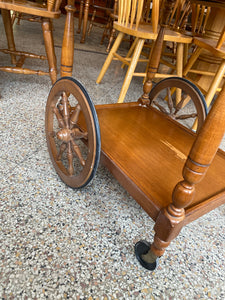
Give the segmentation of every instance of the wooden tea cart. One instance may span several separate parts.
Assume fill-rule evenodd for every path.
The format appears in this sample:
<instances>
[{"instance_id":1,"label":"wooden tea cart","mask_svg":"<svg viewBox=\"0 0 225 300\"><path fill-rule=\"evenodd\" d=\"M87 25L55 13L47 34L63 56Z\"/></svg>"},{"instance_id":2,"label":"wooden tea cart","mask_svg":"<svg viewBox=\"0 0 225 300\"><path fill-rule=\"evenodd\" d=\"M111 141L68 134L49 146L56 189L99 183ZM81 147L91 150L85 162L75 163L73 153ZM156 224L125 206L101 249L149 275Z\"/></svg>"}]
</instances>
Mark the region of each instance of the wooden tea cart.
<instances>
[{"instance_id":1,"label":"wooden tea cart","mask_svg":"<svg viewBox=\"0 0 225 300\"><path fill-rule=\"evenodd\" d=\"M145 241L138 242L135 246L135 254L141 265L150 270L156 269L158 259L184 226L208 212L225 203L225 153L218 148L225 132L225 86L221 92L206 119L206 108L202 94L193 84L183 78L171 78L161 81L152 88L152 81L154 73L158 66L166 23L162 25L156 41L143 94L137 102L94 106L85 88L76 80L70 77L63 77L54 84L49 95L46 108L46 135L49 152L54 166L61 179L68 185L74 188L80 188L86 185L94 177L99 161L106 166L121 184L143 208L155 222L155 235L154 240L151 244ZM193 132L183 121L195 120L197 116L198 122L197 132ZM168 0L165 5L163 21L169 10L174 4L174 0ZM182 97L177 101L177 90ZM189 104L188 111L184 111Z\"/></svg>"}]
</instances>

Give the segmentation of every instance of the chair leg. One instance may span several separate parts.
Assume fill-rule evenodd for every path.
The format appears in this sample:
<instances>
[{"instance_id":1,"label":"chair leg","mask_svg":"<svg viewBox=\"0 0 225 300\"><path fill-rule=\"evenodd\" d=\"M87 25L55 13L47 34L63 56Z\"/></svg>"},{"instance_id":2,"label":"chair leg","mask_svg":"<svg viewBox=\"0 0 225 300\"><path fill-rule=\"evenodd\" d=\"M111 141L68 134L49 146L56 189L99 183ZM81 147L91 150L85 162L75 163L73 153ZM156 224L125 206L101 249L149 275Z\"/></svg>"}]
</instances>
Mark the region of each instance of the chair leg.
<instances>
[{"instance_id":1,"label":"chair leg","mask_svg":"<svg viewBox=\"0 0 225 300\"><path fill-rule=\"evenodd\" d=\"M114 55L119 47L121 43L124 36L124 33L120 32L117 37L117 38L114 43L112 48L106 59L104 64L96 81L96 83L100 83L106 72L113 59Z\"/></svg>"},{"instance_id":2,"label":"chair leg","mask_svg":"<svg viewBox=\"0 0 225 300\"><path fill-rule=\"evenodd\" d=\"M10 11L9 10L1 9L1 12L3 20L6 36L8 45L8 49L11 51L16 51L14 39L12 24L10 13ZM16 64L16 55L11 54L11 60L12 64Z\"/></svg>"},{"instance_id":3,"label":"chair leg","mask_svg":"<svg viewBox=\"0 0 225 300\"><path fill-rule=\"evenodd\" d=\"M88 29L88 34L89 36L92 29L95 17L96 13L96 8L93 12L92 16Z\"/></svg>"},{"instance_id":4,"label":"chair leg","mask_svg":"<svg viewBox=\"0 0 225 300\"><path fill-rule=\"evenodd\" d=\"M219 67L219 68L216 73L214 78L206 95L205 99L207 106L208 107L209 107L212 101L218 87L222 80L225 73L225 60L223 60ZM197 121L196 119L193 125L192 129L196 131L197 127Z\"/></svg>"},{"instance_id":5,"label":"chair leg","mask_svg":"<svg viewBox=\"0 0 225 300\"><path fill-rule=\"evenodd\" d=\"M46 53L48 61L49 67L49 73L52 83L54 83L57 79L57 73L56 58L54 48L54 44L52 32L52 25L49 19L43 19L42 22L42 27L44 40Z\"/></svg>"},{"instance_id":6,"label":"chair leg","mask_svg":"<svg viewBox=\"0 0 225 300\"><path fill-rule=\"evenodd\" d=\"M142 51L144 45L145 39L139 39L137 42L129 67L126 74L120 94L117 102L120 103L122 103L123 102L125 97L131 81L133 76L133 74L136 68L136 66Z\"/></svg>"},{"instance_id":7,"label":"chair leg","mask_svg":"<svg viewBox=\"0 0 225 300\"><path fill-rule=\"evenodd\" d=\"M194 64L196 60L197 60L203 49L199 47L197 47L197 48L194 53L193 53L188 61L188 62L184 68L183 75L184 76L186 76L190 70L191 68Z\"/></svg>"},{"instance_id":8,"label":"chair leg","mask_svg":"<svg viewBox=\"0 0 225 300\"><path fill-rule=\"evenodd\" d=\"M83 16L84 4L84 0L81 0L80 3L79 17L78 26L77 33L79 34L81 31L82 20Z\"/></svg>"},{"instance_id":9,"label":"chair leg","mask_svg":"<svg viewBox=\"0 0 225 300\"><path fill-rule=\"evenodd\" d=\"M186 65L188 60L189 46L191 44L184 44L184 48L183 59L183 65Z\"/></svg>"},{"instance_id":10,"label":"chair leg","mask_svg":"<svg viewBox=\"0 0 225 300\"><path fill-rule=\"evenodd\" d=\"M225 73L225 60L223 60L219 67L219 68L216 73L212 82L205 98L207 106L208 107L209 107L214 96L218 87L222 80Z\"/></svg>"},{"instance_id":11,"label":"chair leg","mask_svg":"<svg viewBox=\"0 0 225 300\"><path fill-rule=\"evenodd\" d=\"M111 31L110 32L109 40L106 50L106 52L109 52L111 45L116 35L116 30L112 27Z\"/></svg>"},{"instance_id":12,"label":"chair leg","mask_svg":"<svg viewBox=\"0 0 225 300\"><path fill-rule=\"evenodd\" d=\"M139 39L140 38L136 37L131 46L126 56L126 58L130 58L132 56L132 52L133 53ZM126 65L124 62L121 67L122 68L124 68Z\"/></svg>"},{"instance_id":13,"label":"chair leg","mask_svg":"<svg viewBox=\"0 0 225 300\"><path fill-rule=\"evenodd\" d=\"M102 45L104 41L105 37L109 35L108 32L109 30L110 32L111 26L111 18L109 17L107 21L107 23L104 29L100 43Z\"/></svg>"}]
</instances>

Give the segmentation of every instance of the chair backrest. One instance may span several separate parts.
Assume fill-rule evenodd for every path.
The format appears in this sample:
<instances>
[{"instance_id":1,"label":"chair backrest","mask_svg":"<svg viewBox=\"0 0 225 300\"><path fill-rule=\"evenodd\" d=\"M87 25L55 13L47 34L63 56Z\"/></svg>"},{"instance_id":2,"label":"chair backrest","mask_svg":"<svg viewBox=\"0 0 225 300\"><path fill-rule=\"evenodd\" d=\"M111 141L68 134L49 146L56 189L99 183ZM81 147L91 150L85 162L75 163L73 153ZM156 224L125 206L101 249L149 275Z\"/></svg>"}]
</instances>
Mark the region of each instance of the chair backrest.
<instances>
[{"instance_id":1,"label":"chair backrest","mask_svg":"<svg viewBox=\"0 0 225 300\"><path fill-rule=\"evenodd\" d=\"M140 24L144 22L144 23L148 23L152 25L153 31L155 34L157 31L157 29L159 17L159 4L160 0L118 0L118 23L124 26L132 28L133 28L133 25L137 31Z\"/></svg>"},{"instance_id":2,"label":"chair backrest","mask_svg":"<svg viewBox=\"0 0 225 300\"><path fill-rule=\"evenodd\" d=\"M207 38L209 38L208 34L207 33L207 22L209 18L211 11L211 7L209 6L198 4L192 4L192 32L194 36L203 36ZM225 24L221 32L213 33L213 37L211 36L209 37L217 40L216 48L219 49L221 48L225 41ZM211 30L210 33L212 34Z\"/></svg>"},{"instance_id":3,"label":"chair backrest","mask_svg":"<svg viewBox=\"0 0 225 300\"><path fill-rule=\"evenodd\" d=\"M113 9L114 11L113 10L114 15L118 15L118 0L116 0L114 2Z\"/></svg>"},{"instance_id":4,"label":"chair backrest","mask_svg":"<svg viewBox=\"0 0 225 300\"><path fill-rule=\"evenodd\" d=\"M192 7L192 21L191 19L192 25L192 32L193 36L197 36L204 35L207 22L211 11L211 7L209 6L204 5L200 4L194 4L193 2Z\"/></svg>"},{"instance_id":5,"label":"chair backrest","mask_svg":"<svg viewBox=\"0 0 225 300\"><path fill-rule=\"evenodd\" d=\"M183 31L185 30L188 19L188 17L191 12L191 4L189 0L177 0L173 9L168 23L171 28L181 31Z\"/></svg>"},{"instance_id":6,"label":"chair backrest","mask_svg":"<svg viewBox=\"0 0 225 300\"><path fill-rule=\"evenodd\" d=\"M168 15L167 20L163 20L162 17L162 15L160 15L160 24L166 24L167 27L169 27L174 30L182 32L185 31L187 22L188 22L188 18L191 12L191 5L190 0L176 0L173 7ZM160 6L163 6L167 0L163 0Z\"/></svg>"}]
</instances>

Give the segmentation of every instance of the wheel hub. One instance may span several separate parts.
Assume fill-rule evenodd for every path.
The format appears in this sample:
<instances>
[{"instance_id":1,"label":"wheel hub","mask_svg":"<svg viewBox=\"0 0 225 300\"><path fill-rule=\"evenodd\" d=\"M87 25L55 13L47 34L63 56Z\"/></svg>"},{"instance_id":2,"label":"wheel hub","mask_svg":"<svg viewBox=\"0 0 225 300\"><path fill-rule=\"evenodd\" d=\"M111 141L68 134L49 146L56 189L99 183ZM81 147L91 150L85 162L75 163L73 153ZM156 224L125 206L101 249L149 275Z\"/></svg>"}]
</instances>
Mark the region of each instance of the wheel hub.
<instances>
[{"instance_id":1,"label":"wheel hub","mask_svg":"<svg viewBox=\"0 0 225 300\"><path fill-rule=\"evenodd\" d=\"M58 139L63 141L64 142L69 143L67 142L71 141L72 137L71 136L71 130L69 129L63 128L65 129L61 129L57 134L57 137Z\"/></svg>"}]
</instances>

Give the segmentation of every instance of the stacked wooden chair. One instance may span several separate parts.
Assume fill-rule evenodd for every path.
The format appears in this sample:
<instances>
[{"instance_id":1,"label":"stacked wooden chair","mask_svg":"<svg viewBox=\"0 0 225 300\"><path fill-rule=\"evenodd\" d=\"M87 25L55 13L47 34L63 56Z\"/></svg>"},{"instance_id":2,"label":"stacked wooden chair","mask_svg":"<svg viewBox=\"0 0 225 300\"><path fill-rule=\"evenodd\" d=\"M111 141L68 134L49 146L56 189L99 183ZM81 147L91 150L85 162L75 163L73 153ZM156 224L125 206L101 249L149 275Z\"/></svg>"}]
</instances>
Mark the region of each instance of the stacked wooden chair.
<instances>
[{"instance_id":1,"label":"stacked wooden chair","mask_svg":"<svg viewBox=\"0 0 225 300\"><path fill-rule=\"evenodd\" d=\"M112 0L106 0L108 1L103 0L97 1L93 0L91 4L91 6L93 10L92 17L89 24L87 32L89 36L94 25L95 26L103 28L106 26L102 24L100 24L95 22L95 20L98 15L97 16L98 11L103 13L106 23L108 18L107 15L107 11L109 11L112 13L113 13L113 9L114 1Z\"/></svg>"},{"instance_id":2,"label":"stacked wooden chair","mask_svg":"<svg viewBox=\"0 0 225 300\"><path fill-rule=\"evenodd\" d=\"M209 106L217 92L221 90L220 88L225 72L225 18L224 20L224 24L221 24L222 28L221 32L216 34L211 32L207 34L207 24L210 12L210 7L207 6L207 2L205 0L205 5L197 4L193 4L193 15L198 22L202 22L202 26L197 27L198 23L195 21L193 21L193 30L194 34L193 43L195 47L194 51L190 57L184 69L183 75L194 81L201 88L201 77L204 76L210 80L208 85L209 89L202 88L202 90L205 95L207 106ZM210 70L204 70L198 63L202 61L204 63L209 64ZM215 72L211 70L215 68Z\"/></svg>"},{"instance_id":3,"label":"stacked wooden chair","mask_svg":"<svg viewBox=\"0 0 225 300\"><path fill-rule=\"evenodd\" d=\"M11 55L11 66L0 66L0 71L10 72L20 74L26 74L49 75L53 84L57 80L57 68L53 37L52 26L52 20L59 18L61 13L59 9L62 0L48 0L46 5L38 3L27 1L16 0L12 1L8 0L0 0L0 7L6 35L8 46L8 48L4 49L0 49L1 52ZM11 11L36 17L38 17L34 19L41 23L42 28L43 32L43 36L45 45L46 56L17 50L15 44L13 30L12 20L11 15ZM48 72L39 70L34 70L23 66L26 58L34 58L44 60L48 59L49 70Z\"/></svg>"},{"instance_id":4,"label":"stacked wooden chair","mask_svg":"<svg viewBox=\"0 0 225 300\"><path fill-rule=\"evenodd\" d=\"M130 0L132 1L118 0L118 21L114 21L114 27L118 34L113 46L101 70L96 82L100 84L112 60L118 60L127 65L128 69L124 80L120 94L118 98L118 103L123 102L133 76L146 76L146 72L139 73L135 72L136 67L138 62L143 61L149 61L147 60L139 59L146 41L151 40L155 41L156 40L159 28L160 12L160 6L162 6L164 1L156 0L139 0L141 1ZM179 20L183 11L181 8L181 4L185 4L190 1L177 0L170 16L171 22L168 22L168 27L164 35L164 41L170 42L174 42L177 44L176 59L176 75L182 77L183 69L183 59L186 55L184 53L184 44L191 44L192 37L181 33L177 25L174 21L175 18ZM134 42L126 56L122 57L118 52L119 47L125 35L129 35L134 37ZM156 73L155 77L164 78L172 75L170 74L162 74ZM185 14L186 14L191 10L186 10ZM186 17L182 17L183 20L186 20Z\"/></svg>"}]
</instances>

